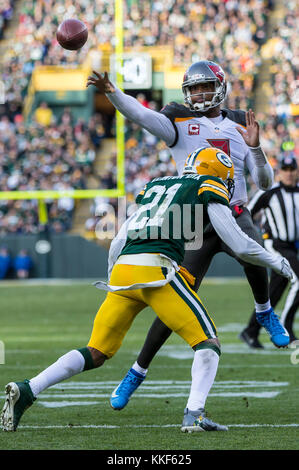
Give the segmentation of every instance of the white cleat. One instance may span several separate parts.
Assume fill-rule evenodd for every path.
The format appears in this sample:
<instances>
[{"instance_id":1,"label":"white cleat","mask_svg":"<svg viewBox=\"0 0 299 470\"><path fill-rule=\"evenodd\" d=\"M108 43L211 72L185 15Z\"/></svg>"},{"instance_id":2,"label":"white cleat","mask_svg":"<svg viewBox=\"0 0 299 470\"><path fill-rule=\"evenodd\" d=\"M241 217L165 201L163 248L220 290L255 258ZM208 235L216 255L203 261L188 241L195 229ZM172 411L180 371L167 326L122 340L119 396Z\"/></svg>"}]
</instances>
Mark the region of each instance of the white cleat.
<instances>
[{"instance_id":1,"label":"white cleat","mask_svg":"<svg viewBox=\"0 0 299 470\"><path fill-rule=\"evenodd\" d=\"M194 432L209 431L228 431L228 427L214 422L210 419L206 418L204 409L200 409L193 411L186 408L184 411L184 416L181 431L190 433Z\"/></svg>"}]
</instances>

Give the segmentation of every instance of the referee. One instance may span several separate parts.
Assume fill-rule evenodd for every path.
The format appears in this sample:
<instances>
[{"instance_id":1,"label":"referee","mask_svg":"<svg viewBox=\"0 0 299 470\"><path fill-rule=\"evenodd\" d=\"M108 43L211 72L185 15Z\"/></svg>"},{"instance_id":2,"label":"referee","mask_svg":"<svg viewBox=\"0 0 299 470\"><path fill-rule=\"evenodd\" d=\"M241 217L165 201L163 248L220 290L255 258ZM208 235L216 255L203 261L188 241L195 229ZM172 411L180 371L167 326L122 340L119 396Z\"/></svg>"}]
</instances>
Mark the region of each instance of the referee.
<instances>
[{"instance_id":1,"label":"referee","mask_svg":"<svg viewBox=\"0 0 299 470\"><path fill-rule=\"evenodd\" d=\"M291 342L297 339L293 330L293 325L296 312L299 305L299 262L297 258L299 243L299 188L297 163L295 158L289 156L282 159L280 163L280 168L278 176L279 181L268 191L258 191L247 206L253 217L262 210L263 212L261 222L265 248L272 252L278 252L283 256L287 258L293 270L293 274L294 278L290 289L288 293L282 314L280 319L285 328L289 332ZM248 325L241 333L239 337L252 348L263 348L262 344L259 342L258 337L261 326L257 323L255 311L251 317ZM270 299L272 307L275 308L287 286L287 281L281 276L271 271L270 288Z\"/></svg>"}]
</instances>

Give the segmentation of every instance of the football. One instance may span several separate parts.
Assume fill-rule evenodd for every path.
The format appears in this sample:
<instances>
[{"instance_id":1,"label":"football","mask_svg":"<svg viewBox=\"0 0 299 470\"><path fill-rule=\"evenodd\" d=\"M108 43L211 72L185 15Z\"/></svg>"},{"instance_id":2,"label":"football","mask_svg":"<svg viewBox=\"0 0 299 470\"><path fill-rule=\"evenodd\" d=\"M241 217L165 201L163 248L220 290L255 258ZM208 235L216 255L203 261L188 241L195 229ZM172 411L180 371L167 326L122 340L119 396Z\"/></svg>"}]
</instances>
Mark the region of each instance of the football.
<instances>
[{"instance_id":1,"label":"football","mask_svg":"<svg viewBox=\"0 0 299 470\"><path fill-rule=\"evenodd\" d=\"M56 33L57 40L61 46L65 49L70 50L77 50L83 47L87 40L88 36L88 30L85 24L81 21L77 19L67 19L61 23L57 30L57 35Z\"/></svg>"}]
</instances>

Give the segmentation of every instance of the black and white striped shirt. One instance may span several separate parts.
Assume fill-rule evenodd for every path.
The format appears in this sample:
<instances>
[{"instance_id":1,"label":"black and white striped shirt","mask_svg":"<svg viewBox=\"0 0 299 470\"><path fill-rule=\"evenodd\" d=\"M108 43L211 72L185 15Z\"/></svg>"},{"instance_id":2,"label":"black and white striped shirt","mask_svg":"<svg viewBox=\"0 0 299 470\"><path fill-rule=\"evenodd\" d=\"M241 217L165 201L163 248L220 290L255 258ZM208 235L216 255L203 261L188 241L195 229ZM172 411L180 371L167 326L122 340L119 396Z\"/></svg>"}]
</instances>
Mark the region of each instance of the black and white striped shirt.
<instances>
[{"instance_id":1,"label":"black and white striped shirt","mask_svg":"<svg viewBox=\"0 0 299 470\"><path fill-rule=\"evenodd\" d=\"M287 242L299 241L299 183L294 187L287 187L280 182L275 184L269 191L258 191L252 198L247 206L253 216L262 210L263 210L262 226L263 232L268 234L269 238L276 239Z\"/></svg>"}]
</instances>

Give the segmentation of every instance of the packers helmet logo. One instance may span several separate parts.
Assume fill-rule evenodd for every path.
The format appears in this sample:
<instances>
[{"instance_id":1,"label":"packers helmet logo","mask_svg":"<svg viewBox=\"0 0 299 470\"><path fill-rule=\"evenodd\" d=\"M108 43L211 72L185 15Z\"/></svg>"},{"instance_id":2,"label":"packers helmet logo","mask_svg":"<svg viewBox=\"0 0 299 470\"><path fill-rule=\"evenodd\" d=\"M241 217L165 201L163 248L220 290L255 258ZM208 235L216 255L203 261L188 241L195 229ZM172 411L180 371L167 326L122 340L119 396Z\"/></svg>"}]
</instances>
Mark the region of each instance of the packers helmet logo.
<instances>
[{"instance_id":1,"label":"packers helmet logo","mask_svg":"<svg viewBox=\"0 0 299 470\"><path fill-rule=\"evenodd\" d=\"M232 162L230 158L226 154L221 152L217 152L216 155L217 159L225 166L229 168L233 167L232 166Z\"/></svg>"}]
</instances>

